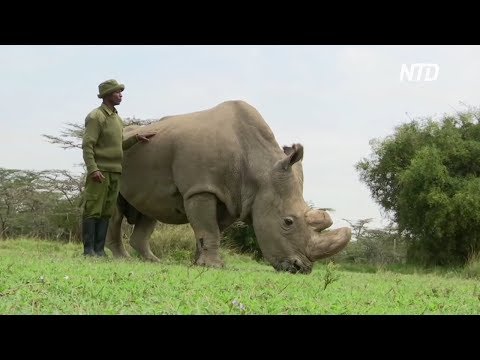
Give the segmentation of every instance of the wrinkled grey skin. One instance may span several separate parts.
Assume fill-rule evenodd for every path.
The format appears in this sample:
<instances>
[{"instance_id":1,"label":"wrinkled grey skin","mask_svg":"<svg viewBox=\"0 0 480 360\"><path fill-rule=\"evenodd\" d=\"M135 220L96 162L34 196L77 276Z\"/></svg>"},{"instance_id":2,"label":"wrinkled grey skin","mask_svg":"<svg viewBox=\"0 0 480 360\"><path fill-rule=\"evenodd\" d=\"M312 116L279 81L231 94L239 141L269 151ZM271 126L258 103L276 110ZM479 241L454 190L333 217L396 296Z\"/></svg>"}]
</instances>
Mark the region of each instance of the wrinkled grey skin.
<instances>
[{"instance_id":1,"label":"wrinkled grey skin","mask_svg":"<svg viewBox=\"0 0 480 360\"><path fill-rule=\"evenodd\" d=\"M128 221L135 224L130 243L146 260L159 261L149 248L149 239L157 221L172 224L190 223L195 234L197 247L195 261L197 265L220 267L225 265L219 256L220 233L237 219L252 224L264 258L277 270L310 274L314 261L333 255L345 247L351 238L351 228L342 228L331 231L321 231L332 225L331 217L324 211L310 209L303 199L303 147L299 143L289 147L280 147L269 127L255 108L242 101L227 101L207 110L186 114L166 117L157 122L141 127L136 126L125 129L125 137L140 133L155 132L148 145L135 145L124 153L124 168L121 180L120 199L116 212L111 220L107 237L107 246L115 256L129 256L121 242L121 221L125 215Z\"/></svg>"}]
</instances>

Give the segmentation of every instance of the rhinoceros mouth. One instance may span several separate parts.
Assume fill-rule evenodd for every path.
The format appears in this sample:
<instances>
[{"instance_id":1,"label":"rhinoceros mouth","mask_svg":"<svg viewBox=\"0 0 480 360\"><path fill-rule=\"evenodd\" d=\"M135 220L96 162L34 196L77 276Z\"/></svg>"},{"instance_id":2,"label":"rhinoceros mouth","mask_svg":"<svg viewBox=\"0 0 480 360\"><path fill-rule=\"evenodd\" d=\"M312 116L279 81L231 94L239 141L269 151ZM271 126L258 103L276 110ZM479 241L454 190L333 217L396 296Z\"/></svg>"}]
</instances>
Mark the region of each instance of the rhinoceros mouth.
<instances>
[{"instance_id":1,"label":"rhinoceros mouth","mask_svg":"<svg viewBox=\"0 0 480 360\"><path fill-rule=\"evenodd\" d=\"M301 262L298 260L292 260L288 259L279 262L275 265L274 266L275 270L279 271L280 272L288 272L294 274L300 273L301 274L307 274L311 273L312 269L312 265L310 264L305 264Z\"/></svg>"}]
</instances>

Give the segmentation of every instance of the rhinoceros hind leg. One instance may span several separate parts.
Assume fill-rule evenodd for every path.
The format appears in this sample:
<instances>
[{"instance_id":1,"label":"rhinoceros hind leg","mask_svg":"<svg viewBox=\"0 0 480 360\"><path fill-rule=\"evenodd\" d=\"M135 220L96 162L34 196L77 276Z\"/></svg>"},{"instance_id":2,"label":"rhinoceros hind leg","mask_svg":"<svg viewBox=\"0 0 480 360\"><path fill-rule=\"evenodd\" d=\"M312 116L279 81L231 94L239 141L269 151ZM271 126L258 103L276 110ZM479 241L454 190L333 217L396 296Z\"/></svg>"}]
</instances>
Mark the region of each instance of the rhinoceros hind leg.
<instances>
[{"instance_id":1,"label":"rhinoceros hind leg","mask_svg":"<svg viewBox=\"0 0 480 360\"><path fill-rule=\"evenodd\" d=\"M191 226L195 234L196 242L196 249L195 264L200 266L223 267L225 263L219 258L220 234L216 213L217 205L217 200L216 196L210 193L201 193L193 196L185 201L185 210Z\"/></svg>"},{"instance_id":2,"label":"rhinoceros hind leg","mask_svg":"<svg viewBox=\"0 0 480 360\"><path fill-rule=\"evenodd\" d=\"M143 259L150 261L156 262L160 261L152 252L150 248L149 243L150 237L154 230L157 220L142 214L137 217L136 225L135 223L133 232L130 239L130 245L140 254Z\"/></svg>"},{"instance_id":3,"label":"rhinoceros hind leg","mask_svg":"<svg viewBox=\"0 0 480 360\"><path fill-rule=\"evenodd\" d=\"M123 244L122 239L121 227L123 219L123 214L119 208L115 207L113 214L110 220L107 232L106 241L106 247L111 250L114 257L120 257L129 258L130 256L126 250Z\"/></svg>"}]
</instances>

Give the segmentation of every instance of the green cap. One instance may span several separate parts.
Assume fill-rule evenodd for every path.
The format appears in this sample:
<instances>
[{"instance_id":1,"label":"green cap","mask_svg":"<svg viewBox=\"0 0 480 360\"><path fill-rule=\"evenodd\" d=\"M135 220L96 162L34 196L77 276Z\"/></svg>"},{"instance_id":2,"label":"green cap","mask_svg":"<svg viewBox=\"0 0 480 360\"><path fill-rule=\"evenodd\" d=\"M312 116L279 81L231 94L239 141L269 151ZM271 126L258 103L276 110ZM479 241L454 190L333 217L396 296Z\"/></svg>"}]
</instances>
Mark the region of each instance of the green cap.
<instances>
[{"instance_id":1,"label":"green cap","mask_svg":"<svg viewBox=\"0 0 480 360\"><path fill-rule=\"evenodd\" d=\"M114 92L120 91L124 91L125 87L123 84L119 84L116 80L112 79L103 82L98 86L99 90L98 98L103 98L108 95Z\"/></svg>"}]
</instances>

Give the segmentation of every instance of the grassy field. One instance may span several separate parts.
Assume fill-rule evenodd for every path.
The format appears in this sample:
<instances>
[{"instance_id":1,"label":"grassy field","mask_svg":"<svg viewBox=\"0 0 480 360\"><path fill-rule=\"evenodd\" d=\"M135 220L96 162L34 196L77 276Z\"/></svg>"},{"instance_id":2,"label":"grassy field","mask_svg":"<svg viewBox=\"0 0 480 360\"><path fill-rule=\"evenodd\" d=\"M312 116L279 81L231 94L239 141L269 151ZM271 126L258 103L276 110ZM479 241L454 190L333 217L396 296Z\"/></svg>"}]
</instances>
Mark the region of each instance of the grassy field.
<instances>
[{"instance_id":1,"label":"grassy field","mask_svg":"<svg viewBox=\"0 0 480 360\"><path fill-rule=\"evenodd\" d=\"M317 263L310 275L297 275L275 272L271 266L253 261L248 257L223 249L223 255L227 265L225 269L209 269L192 266L190 249L179 248L172 254L165 253L161 263L157 264L143 262L137 258L125 260L83 258L81 244L67 244L38 240L19 239L0 241L0 314L314 314L480 314L480 284L478 278L466 276L465 272L419 273L404 274L379 268L364 272L365 268L356 268L330 263Z\"/></svg>"}]
</instances>

